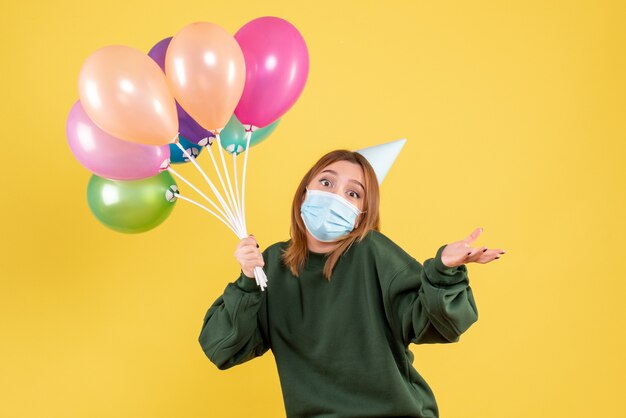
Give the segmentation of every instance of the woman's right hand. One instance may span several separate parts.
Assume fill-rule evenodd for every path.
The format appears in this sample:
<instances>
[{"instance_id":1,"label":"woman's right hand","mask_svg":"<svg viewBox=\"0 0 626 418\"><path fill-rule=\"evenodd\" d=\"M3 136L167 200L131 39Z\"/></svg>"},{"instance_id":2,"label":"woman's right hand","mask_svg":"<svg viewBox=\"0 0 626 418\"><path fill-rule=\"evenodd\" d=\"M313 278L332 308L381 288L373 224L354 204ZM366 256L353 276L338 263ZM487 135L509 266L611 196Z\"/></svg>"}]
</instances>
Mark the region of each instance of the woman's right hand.
<instances>
[{"instance_id":1,"label":"woman's right hand","mask_svg":"<svg viewBox=\"0 0 626 418\"><path fill-rule=\"evenodd\" d=\"M249 278L254 279L254 266L264 267L264 261L258 245L252 234L248 237L241 239L236 248L234 255L237 260L240 263L243 274Z\"/></svg>"}]
</instances>

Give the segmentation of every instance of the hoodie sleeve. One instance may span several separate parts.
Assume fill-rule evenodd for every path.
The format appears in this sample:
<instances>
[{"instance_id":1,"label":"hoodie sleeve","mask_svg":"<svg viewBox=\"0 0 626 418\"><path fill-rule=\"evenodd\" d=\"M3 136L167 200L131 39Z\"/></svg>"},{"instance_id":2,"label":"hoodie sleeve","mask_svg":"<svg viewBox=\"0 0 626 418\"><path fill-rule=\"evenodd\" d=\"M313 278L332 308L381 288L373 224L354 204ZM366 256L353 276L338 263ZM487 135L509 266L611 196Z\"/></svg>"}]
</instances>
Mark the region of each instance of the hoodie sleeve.
<instances>
[{"instance_id":1,"label":"hoodie sleeve","mask_svg":"<svg viewBox=\"0 0 626 418\"><path fill-rule=\"evenodd\" d=\"M449 268L442 263L441 257L445 244L438 249L435 257L426 260L423 266L413 258L392 277L384 296L386 313L395 335L399 337L406 347L411 343L419 344L430 343L450 343L459 341L460 337L478 318L478 313L467 273L466 265Z\"/></svg>"},{"instance_id":2,"label":"hoodie sleeve","mask_svg":"<svg viewBox=\"0 0 626 418\"><path fill-rule=\"evenodd\" d=\"M234 282L227 285L223 293L209 308L205 316L198 340L205 354L219 369L223 370L245 362L263 354L269 349L269 343L267 338L265 309L266 291L262 291L253 279L248 278L241 272L239 278Z\"/></svg>"}]
</instances>

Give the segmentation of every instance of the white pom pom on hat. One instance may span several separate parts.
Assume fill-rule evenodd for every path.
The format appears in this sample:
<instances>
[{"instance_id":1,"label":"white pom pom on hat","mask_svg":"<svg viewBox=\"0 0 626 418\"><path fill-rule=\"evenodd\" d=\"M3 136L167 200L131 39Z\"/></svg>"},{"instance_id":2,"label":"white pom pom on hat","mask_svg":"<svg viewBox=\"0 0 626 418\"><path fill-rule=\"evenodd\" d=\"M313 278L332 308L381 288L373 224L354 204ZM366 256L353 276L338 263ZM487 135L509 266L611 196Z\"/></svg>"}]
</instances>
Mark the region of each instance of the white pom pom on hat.
<instances>
[{"instance_id":1,"label":"white pom pom on hat","mask_svg":"<svg viewBox=\"0 0 626 418\"><path fill-rule=\"evenodd\" d=\"M397 140L361 149L355 151L364 156L374 169L379 185L381 184L384 178L395 161L401 150L406 142L406 138Z\"/></svg>"}]
</instances>

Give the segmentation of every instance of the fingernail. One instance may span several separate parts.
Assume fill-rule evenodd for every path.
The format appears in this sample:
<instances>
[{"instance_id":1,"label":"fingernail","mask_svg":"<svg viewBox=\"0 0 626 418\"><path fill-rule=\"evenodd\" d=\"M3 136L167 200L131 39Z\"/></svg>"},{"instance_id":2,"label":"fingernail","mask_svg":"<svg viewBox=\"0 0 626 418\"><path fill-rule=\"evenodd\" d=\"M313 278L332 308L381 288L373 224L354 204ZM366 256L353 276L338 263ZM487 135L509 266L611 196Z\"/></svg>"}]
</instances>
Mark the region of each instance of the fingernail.
<instances>
[{"instance_id":1,"label":"fingernail","mask_svg":"<svg viewBox=\"0 0 626 418\"><path fill-rule=\"evenodd\" d=\"M501 257L497 256L494 258L498 259Z\"/></svg>"},{"instance_id":2,"label":"fingernail","mask_svg":"<svg viewBox=\"0 0 626 418\"><path fill-rule=\"evenodd\" d=\"M471 253L472 252L468 252L467 255L470 255Z\"/></svg>"},{"instance_id":3,"label":"fingernail","mask_svg":"<svg viewBox=\"0 0 626 418\"><path fill-rule=\"evenodd\" d=\"M506 252L503 251L501 252L500 253L500 254L504 254Z\"/></svg>"},{"instance_id":4,"label":"fingernail","mask_svg":"<svg viewBox=\"0 0 626 418\"><path fill-rule=\"evenodd\" d=\"M483 252L487 251L487 249L484 249Z\"/></svg>"},{"instance_id":5,"label":"fingernail","mask_svg":"<svg viewBox=\"0 0 626 418\"><path fill-rule=\"evenodd\" d=\"M259 248L259 244L257 242L256 247Z\"/></svg>"}]
</instances>

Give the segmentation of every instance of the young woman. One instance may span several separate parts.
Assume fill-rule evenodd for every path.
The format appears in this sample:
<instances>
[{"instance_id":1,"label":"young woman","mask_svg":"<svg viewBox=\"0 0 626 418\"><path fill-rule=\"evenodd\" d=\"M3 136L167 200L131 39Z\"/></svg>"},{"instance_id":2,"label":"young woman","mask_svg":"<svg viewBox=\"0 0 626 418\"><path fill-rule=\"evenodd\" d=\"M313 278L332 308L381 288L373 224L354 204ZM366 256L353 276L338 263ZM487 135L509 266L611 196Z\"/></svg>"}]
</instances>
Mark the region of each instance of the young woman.
<instances>
[{"instance_id":1,"label":"young woman","mask_svg":"<svg viewBox=\"0 0 626 418\"><path fill-rule=\"evenodd\" d=\"M485 263L498 259L503 250L469 246L481 233L480 227L463 240L441 246L423 265L379 231L379 190L375 172L366 158L357 152L337 150L324 155L305 175L296 191L291 212L291 239L273 244L261 253L253 236L240 240L234 254L241 266L241 274L207 310L199 338L204 353L220 369L230 368L272 350L277 364L287 417L438 417L439 413L433 392L413 366L413 356L408 344L453 343L479 318L465 264L470 262ZM255 266L263 266L268 278L267 288L263 292L256 284L253 271Z\"/></svg>"}]
</instances>

